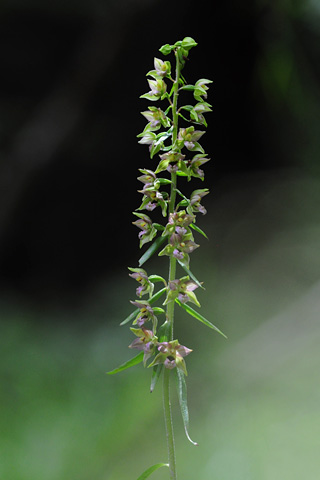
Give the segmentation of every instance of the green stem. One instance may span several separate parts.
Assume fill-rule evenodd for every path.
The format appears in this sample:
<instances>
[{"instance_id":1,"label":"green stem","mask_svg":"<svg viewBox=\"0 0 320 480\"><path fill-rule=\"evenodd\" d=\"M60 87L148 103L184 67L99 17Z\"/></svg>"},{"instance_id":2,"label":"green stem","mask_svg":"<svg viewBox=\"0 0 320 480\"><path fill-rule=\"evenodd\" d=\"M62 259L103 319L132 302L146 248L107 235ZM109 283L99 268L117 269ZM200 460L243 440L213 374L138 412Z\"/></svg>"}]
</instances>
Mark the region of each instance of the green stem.
<instances>
[{"instance_id":1,"label":"green stem","mask_svg":"<svg viewBox=\"0 0 320 480\"><path fill-rule=\"evenodd\" d=\"M163 387L163 401L166 432L170 478L170 480L177 480L176 468L175 451L174 434L171 410L170 393L170 370L165 368L164 370ZM174 89L172 108L173 131L172 136L172 146L174 152L178 151L176 144L178 133L178 114L177 107L180 71L181 68L177 51L175 52L176 60L176 75ZM175 172L171 172L171 186L169 206L168 216L175 211L177 175ZM167 320L170 326L170 341L173 340L174 314L174 301L168 303L167 308ZM169 264L169 275L168 282L173 281L176 275L176 258L171 254Z\"/></svg>"},{"instance_id":2,"label":"green stem","mask_svg":"<svg viewBox=\"0 0 320 480\"><path fill-rule=\"evenodd\" d=\"M176 60L176 77L174 87L173 99L172 112L173 127L172 140L173 150L176 151L176 146L175 144L177 139L178 129L178 115L177 104L178 98L179 82L181 70L180 62L179 61L178 53L176 50L175 54Z\"/></svg>"}]
</instances>

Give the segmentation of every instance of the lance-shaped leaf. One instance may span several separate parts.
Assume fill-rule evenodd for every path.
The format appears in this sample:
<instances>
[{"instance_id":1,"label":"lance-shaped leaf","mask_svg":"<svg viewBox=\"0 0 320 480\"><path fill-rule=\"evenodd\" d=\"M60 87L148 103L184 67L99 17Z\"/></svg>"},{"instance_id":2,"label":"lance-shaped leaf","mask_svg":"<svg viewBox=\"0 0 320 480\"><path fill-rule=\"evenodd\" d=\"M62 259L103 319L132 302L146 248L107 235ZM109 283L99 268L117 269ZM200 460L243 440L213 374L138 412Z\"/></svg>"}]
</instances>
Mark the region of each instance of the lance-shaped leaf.
<instances>
[{"instance_id":1,"label":"lance-shaped leaf","mask_svg":"<svg viewBox=\"0 0 320 480\"><path fill-rule=\"evenodd\" d=\"M166 282L164 278L158 275L151 275L148 277L150 281L155 283L158 282L163 282L166 286Z\"/></svg>"},{"instance_id":2,"label":"lance-shaped leaf","mask_svg":"<svg viewBox=\"0 0 320 480\"><path fill-rule=\"evenodd\" d=\"M164 288L160 290L149 299L148 300L149 304L152 304L156 302L167 290L167 289L165 286ZM139 309L136 309L124 320L120 323L120 326L122 326L134 320L139 312Z\"/></svg>"},{"instance_id":3,"label":"lance-shaped leaf","mask_svg":"<svg viewBox=\"0 0 320 480\"><path fill-rule=\"evenodd\" d=\"M115 374L129 368L138 364L142 362L143 361L144 353L145 352L141 351L134 357L121 365L113 370L106 373L110 375Z\"/></svg>"},{"instance_id":4,"label":"lance-shaped leaf","mask_svg":"<svg viewBox=\"0 0 320 480\"><path fill-rule=\"evenodd\" d=\"M144 472L139 476L137 480L144 480L150 476L153 472L162 467L169 467L169 464L162 463L158 463L150 467Z\"/></svg>"},{"instance_id":5,"label":"lance-shaped leaf","mask_svg":"<svg viewBox=\"0 0 320 480\"><path fill-rule=\"evenodd\" d=\"M191 222L190 227L202 235L207 239L208 239L208 238L204 231L198 227L198 226L193 223L192 224Z\"/></svg>"},{"instance_id":6,"label":"lance-shaped leaf","mask_svg":"<svg viewBox=\"0 0 320 480\"><path fill-rule=\"evenodd\" d=\"M162 372L163 366L162 364L158 364L153 367L152 377L151 378L150 393L152 393L153 392Z\"/></svg>"},{"instance_id":7,"label":"lance-shaped leaf","mask_svg":"<svg viewBox=\"0 0 320 480\"><path fill-rule=\"evenodd\" d=\"M176 370L177 388L179 401L185 432L188 439L193 445L198 446L198 443L194 442L190 437L188 432L189 428L189 415L187 401L187 389L186 385L185 376L181 370L177 369Z\"/></svg>"},{"instance_id":8,"label":"lance-shaped leaf","mask_svg":"<svg viewBox=\"0 0 320 480\"><path fill-rule=\"evenodd\" d=\"M193 85L187 84L189 85L185 85L181 87L180 86L180 90L183 90L194 91L196 87Z\"/></svg>"},{"instance_id":9,"label":"lance-shaped leaf","mask_svg":"<svg viewBox=\"0 0 320 480\"><path fill-rule=\"evenodd\" d=\"M190 277L199 287L205 290L204 286L203 288L201 281L200 283L195 276L191 271L182 261L178 260L178 261L181 266Z\"/></svg>"},{"instance_id":10,"label":"lance-shaped leaf","mask_svg":"<svg viewBox=\"0 0 320 480\"><path fill-rule=\"evenodd\" d=\"M176 303L188 313L195 318L210 328L216 331L222 335L223 337L227 338L227 336L219 329L208 320L204 317L198 312L188 305L184 304L177 299L175 299Z\"/></svg>"},{"instance_id":11,"label":"lance-shaped leaf","mask_svg":"<svg viewBox=\"0 0 320 480\"><path fill-rule=\"evenodd\" d=\"M140 256L139 262L139 266L141 266L158 250L165 241L167 241L168 236L161 236L157 238L156 239L141 257Z\"/></svg>"}]
</instances>

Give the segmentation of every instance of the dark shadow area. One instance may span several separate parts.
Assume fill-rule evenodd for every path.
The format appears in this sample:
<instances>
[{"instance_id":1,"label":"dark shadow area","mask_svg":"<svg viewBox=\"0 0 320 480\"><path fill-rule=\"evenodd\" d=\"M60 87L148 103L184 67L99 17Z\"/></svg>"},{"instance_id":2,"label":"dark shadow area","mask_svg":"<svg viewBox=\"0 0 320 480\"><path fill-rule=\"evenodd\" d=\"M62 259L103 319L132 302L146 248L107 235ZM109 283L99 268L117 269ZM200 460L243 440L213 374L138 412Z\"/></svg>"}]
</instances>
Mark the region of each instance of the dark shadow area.
<instances>
[{"instance_id":1,"label":"dark shadow area","mask_svg":"<svg viewBox=\"0 0 320 480\"><path fill-rule=\"evenodd\" d=\"M137 168L151 168L146 148L136 143L136 136L143 128L145 122L139 112L146 108L148 102L138 98L147 88L145 73L152 68L152 60L161 45L191 34L200 45L193 51L184 73L191 83L202 77L214 79L209 98L215 110L210 114L208 131L203 143L213 160L206 172L206 183L217 197L227 177L240 173L281 169L294 166L305 171L318 172L319 142L319 29L310 9L302 2L280 7L262 2L212 2L209 10L201 6L198 17L194 12L194 2L141 1L56 3L51 5L30 0L26 2L1 2L0 30L2 74L0 82L1 129L0 200L0 282L2 290L25 296L35 302L56 299L77 302L113 270L136 262L136 230L131 225L131 211L139 204Z\"/></svg>"}]
</instances>

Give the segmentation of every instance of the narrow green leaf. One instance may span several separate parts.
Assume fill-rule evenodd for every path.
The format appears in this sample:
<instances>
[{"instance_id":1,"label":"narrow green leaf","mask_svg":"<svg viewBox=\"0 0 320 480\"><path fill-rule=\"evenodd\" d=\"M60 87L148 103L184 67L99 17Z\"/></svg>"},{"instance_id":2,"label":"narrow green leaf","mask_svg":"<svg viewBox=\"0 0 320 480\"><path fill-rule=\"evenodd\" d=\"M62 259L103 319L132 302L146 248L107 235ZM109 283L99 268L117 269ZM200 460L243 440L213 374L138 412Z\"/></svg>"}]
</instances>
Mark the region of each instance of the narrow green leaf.
<instances>
[{"instance_id":1,"label":"narrow green leaf","mask_svg":"<svg viewBox=\"0 0 320 480\"><path fill-rule=\"evenodd\" d=\"M162 225L157 223L153 223L153 226L157 229L155 230L162 231L166 228Z\"/></svg>"},{"instance_id":2,"label":"narrow green leaf","mask_svg":"<svg viewBox=\"0 0 320 480\"><path fill-rule=\"evenodd\" d=\"M190 201L181 191L176 188L174 189L186 202L190 203Z\"/></svg>"},{"instance_id":3,"label":"narrow green leaf","mask_svg":"<svg viewBox=\"0 0 320 480\"><path fill-rule=\"evenodd\" d=\"M204 290L206 289L202 286L201 282L199 282L195 276L187 266L180 260L178 260L178 262L180 265L190 277L198 286Z\"/></svg>"},{"instance_id":4,"label":"narrow green leaf","mask_svg":"<svg viewBox=\"0 0 320 480\"><path fill-rule=\"evenodd\" d=\"M167 290L167 289L168 288L164 287L155 294L148 300L150 304L152 304L156 302Z\"/></svg>"},{"instance_id":5,"label":"narrow green leaf","mask_svg":"<svg viewBox=\"0 0 320 480\"><path fill-rule=\"evenodd\" d=\"M220 330L204 317L198 312L193 309L193 308L186 304L181 303L178 299L174 300L177 302L179 306L183 308L185 311L198 320L210 328L216 331L222 335L223 337L227 338L227 336Z\"/></svg>"},{"instance_id":6,"label":"narrow green leaf","mask_svg":"<svg viewBox=\"0 0 320 480\"><path fill-rule=\"evenodd\" d=\"M152 393L153 392L161 374L163 366L162 364L158 364L153 367L152 377L151 378L150 393Z\"/></svg>"},{"instance_id":7,"label":"narrow green leaf","mask_svg":"<svg viewBox=\"0 0 320 480\"><path fill-rule=\"evenodd\" d=\"M140 363L143 361L144 353L145 352L141 351L134 357L118 367L111 371L110 371L106 373L110 375L115 374Z\"/></svg>"},{"instance_id":8,"label":"narrow green leaf","mask_svg":"<svg viewBox=\"0 0 320 480\"><path fill-rule=\"evenodd\" d=\"M165 185L172 184L172 181L168 179L164 178L160 178L158 179L160 184L163 185Z\"/></svg>"},{"instance_id":9,"label":"narrow green leaf","mask_svg":"<svg viewBox=\"0 0 320 480\"><path fill-rule=\"evenodd\" d=\"M126 317L120 324L120 326L122 326L134 320L138 314L139 313L139 309L134 310L128 317Z\"/></svg>"},{"instance_id":10,"label":"narrow green leaf","mask_svg":"<svg viewBox=\"0 0 320 480\"><path fill-rule=\"evenodd\" d=\"M185 117L180 113L178 114L184 121L189 122L191 121Z\"/></svg>"},{"instance_id":11,"label":"narrow green leaf","mask_svg":"<svg viewBox=\"0 0 320 480\"><path fill-rule=\"evenodd\" d=\"M196 87L193 85L185 85L181 87L180 86L179 90L183 90L194 91Z\"/></svg>"},{"instance_id":12,"label":"narrow green leaf","mask_svg":"<svg viewBox=\"0 0 320 480\"><path fill-rule=\"evenodd\" d=\"M166 284L166 282L164 278L158 275L150 275L148 278L150 281L155 283L158 282L164 282L162 283Z\"/></svg>"},{"instance_id":13,"label":"narrow green leaf","mask_svg":"<svg viewBox=\"0 0 320 480\"><path fill-rule=\"evenodd\" d=\"M152 244L141 257L139 260L139 266L141 266L158 250L165 241L167 241L168 236L161 236L157 238L156 239Z\"/></svg>"},{"instance_id":14,"label":"narrow green leaf","mask_svg":"<svg viewBox=\"0 0 320 480\"><path fill-rule=\"evenodd\" d=\"M167 289L165 286L164 288L160 290L149 299L148 300L149 303L151 304L155 303L166 291ZM139 309L136 309L124 320L120 323L120 326L122 326L134 320L139 312Z\"/></svg>"},{"instance_id":15,"label":"narrow green leaf","mask_svg":"<svg viewBox=\"0 0 320 480\"><path fill-rule=\"evenodd\" d=\"M164 314L165 312L165 310L160 307L153 307L153 309L154 313L160 315L160 314Z\"/></svg>"},{"instance_id":16,"label":"narrow green leaf","mask_svg":"<svg viewBox=\"0 0 320 480\"><path fill-rule=\"evenodd\" d=\"M189 428L189 415L187 401L187 389L186 385L185 376L181 370L177 369L176 370L177 386L179 402L184 426L185 432L188 439L193 445L198 446L198 443L194 442L190 437L188 432Z\"/></svg>"},{"instance_id":17,"label":"narrow green leaf","mask_svg":"<svg viewBox=\"0 0 320 480\"><path fill-rule=\"evenodd\" d=\"M139 476L137 480L144 480L150 476L153 472L162 467L169 467L169 464L162 463L158 463L150 467L142 473L143 474Z\"/></svg>"},{"instance_id":18,"label":"narrow green leaf","mask_svg":"<svg viewBox=\"0 0 320 480\"><path fill-rule=\"evenodd\" d=\"M191 222L190 227L202 235L206 238L208 239L208 238L204 231L198 227L198 226L193 223L192 224Z\"/></svg>"},{"instance_id":19,"label":"narrow green leaf","mask_svg":"<svg viewBox=\"0 0 320 480\"><path fill-rule=\"evenodd\" d=\"M186 106L182 106L181 105L180 110L186 110L190 112L192 109L193 111L194 106L192 105L184 105Z\"/></svg>"}]
</instances>

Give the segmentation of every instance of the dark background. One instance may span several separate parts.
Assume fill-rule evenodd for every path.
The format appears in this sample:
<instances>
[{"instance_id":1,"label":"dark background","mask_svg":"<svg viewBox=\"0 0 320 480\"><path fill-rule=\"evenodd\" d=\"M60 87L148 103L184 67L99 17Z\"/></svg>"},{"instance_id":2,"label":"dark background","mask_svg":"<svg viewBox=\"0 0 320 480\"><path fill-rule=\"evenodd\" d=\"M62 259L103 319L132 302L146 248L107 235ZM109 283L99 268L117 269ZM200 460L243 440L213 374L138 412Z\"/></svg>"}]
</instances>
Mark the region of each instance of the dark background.
<instances>
[{"instance_id":1,"label":"dark background","mask_svg":"<svg viewBox=\"0 0 320 480\"><path fill-rule=\"evenodd\" d=\"M319 478L320 264L320 8L318 0L272 0L192 2L188 0L1 0L0 5L0 480L133 480L151 465L167 460L160 385L150 396L150 371L140 365L110 377L105 373L129 359L136 353L127 348L134 338L128 326L118 326L131 312L130 300L135 300L136 282L128 277L127 266L136 267L140 253L132 212L140 203L138 168L155 168L145 145L138 145L136 136L146 125L141 113L150 103L138 97L148 90L146 76L160 47L191 35L199 44L192 50L183 74L191 84L200 78L213 79L208 98L214 111L207 115L208 129L201 142L212 161L205 165L205 182L194 180L193 188L209 187L211 193L202 201L209 213L196 219L210 240L194 235L200 246L191 256L192 271L207 289L197 291L202 315L228 335L227 340L177 308L175 316L175 337L194 352L187 358L190 437L200 445L196 449L186 440L176 395L171 388L179 477L188 480L295 480ZM146 266L148 273L167 275L167 258L154 256ZM153 478L166 480L169 472L161 468Z\"/></svg>"},{"instance_id":2,"label":"dark background","mask_svg":"<svg viewBox=\"0 0 320 480\"><path fill-rule=\"evenodd\" d=\"M205 3L161 1L113 1L43 2L1 1L0 12L1 73L0 86L1 123L0 128L0 283L2 291L38 302L54 301L76 303L113 269L137 262L137 240L131 212L139 204L137 168L152 168L146 147L137 144L136 135L143 129L145 122L139 112L147 108L148 102L138 97L147 90L145 73L153 67L153 56L161 56L157 49L164 43L172 43L186 36L194 36L199 46L192 50L184 73L190 83L202 77L213 79L208 101L213 104L213 113L208 116L209 127L203 143L212 160L206 169L206 182L215 198L219 198L224 179L239 173L269 171L291 167L318 174L320 145L319 134L319 30L312 8L305 2L234 1Z\"/></svg>"}]
</instances>

